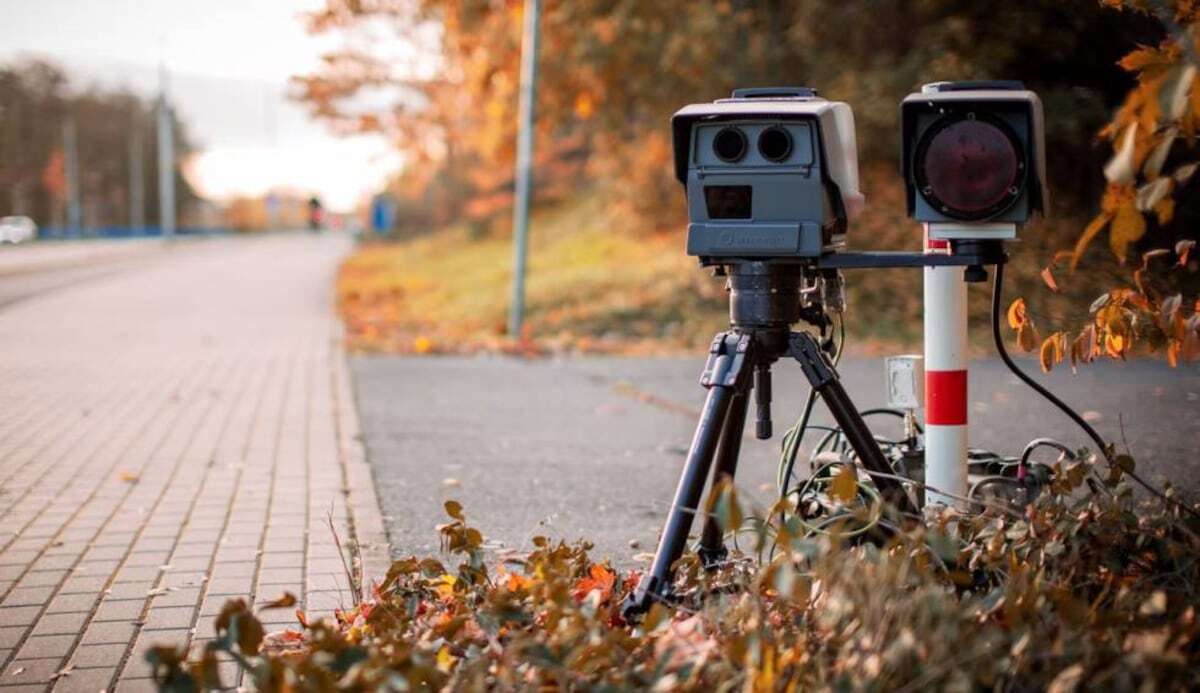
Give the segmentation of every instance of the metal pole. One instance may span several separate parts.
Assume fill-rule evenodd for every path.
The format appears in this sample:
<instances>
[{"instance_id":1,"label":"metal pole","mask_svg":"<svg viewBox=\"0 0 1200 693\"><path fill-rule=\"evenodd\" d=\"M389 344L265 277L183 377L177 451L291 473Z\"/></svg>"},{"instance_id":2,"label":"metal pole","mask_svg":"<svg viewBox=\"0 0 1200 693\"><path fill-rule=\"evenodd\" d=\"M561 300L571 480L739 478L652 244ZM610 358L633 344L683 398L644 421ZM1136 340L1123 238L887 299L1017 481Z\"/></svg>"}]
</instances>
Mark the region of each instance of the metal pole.
<instances>
[{"instance_id":1,"label":"metal pole","mask_svg":"<svg viewBox=\"0 0 1200 693\"><path fill-rule=\"evenodd\" d=\"M513 277L508 333L512 337L520 337L524 320L525 280L531 186L534 115L536 96L538 32L540 9L540 0L525 0L521 64L521 74L518 135L515 171L515 201L513 215L514 250Z\"/></svg>"},{"instance_id":2,"label":"metal pole","mask_svg":"<svg viewBox=\"0 0 1200 693\"><path fill-rule=\"evenodd\" d=\"M176 214L175 207L173 131L170 108L164 93L159 97L157 130L158 158L159 210L161 233L164 238L172 238L175 233Z\"/></svg>"},{"instance_id":3,"label":"metal pole","mask_svg":"<svg viewBox=\"0 0 1200 693\"><path fill-rule=\"evenodd\" d=\"M968 409L967 394L967 289L962 267L943 266L924 268L924 321L925 409L926 483L933 487L962 496L967 494ZM951 253L948 241L931 239L926 225L925 253ZM926 502L947 505L959 504L953 499L928 490Z\"/></svg>"},{"instance_id":4,"label":"metal pole","mask_svg":"<svg viewBox=\"0 0 1200 693\"><path fill-rule=\"evenodd\" d=\"M63 134L64 142L64 160L67 206L67 230L70 235L79 235L82 230L82 211L80 199L79 165L78 156L76 128L73 119L68 118L65 122Z\"/></svg>"},{"instance_id":5,"label":"metal pole","mask_svg":"<svg viewBox=\"0 0 1200 693\"><path fill-rule=\"evenodd\" d=\"M143 145L140 119L135 116L131 129L129 144L129 163L130 167L129 190L129 221L132 232L141 232L144 226L144 176Z\"/></svg>"}]
</instances>

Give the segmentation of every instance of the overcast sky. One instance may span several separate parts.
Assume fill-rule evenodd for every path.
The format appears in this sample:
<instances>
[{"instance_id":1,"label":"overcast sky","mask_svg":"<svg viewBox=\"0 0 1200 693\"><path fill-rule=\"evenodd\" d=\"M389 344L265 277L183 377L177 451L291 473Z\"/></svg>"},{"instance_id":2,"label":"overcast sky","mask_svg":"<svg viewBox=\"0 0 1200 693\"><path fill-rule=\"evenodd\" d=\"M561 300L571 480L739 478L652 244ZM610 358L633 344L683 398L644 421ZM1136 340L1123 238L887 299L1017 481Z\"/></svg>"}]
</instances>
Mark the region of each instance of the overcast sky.
<instances>
[{"instance_id":1,"label":"overcast sky","mask_svg":"<svg viewBox=\"0 0 1200 693\"><path fill-rule=\"evenodd\" d=\"M285 186L320 193L332 209L349 210L360 197L378 189L387 173L398 166L398 158L381 139L372 137L336 138L306 116L303 108L286 100L288 77L314 69L322 53L337 47L339 38L308 36L298 15L323 3L315 0L0 0L0 62L31 54L49 58L64 67L80 85L125 86L149 96L157 89L159 63L168 69L168 93L195 140L204 150L191 165L188 176L204 193L217 198L239 193L260 194L271 188Z\"/></svg>"}]
</instances>

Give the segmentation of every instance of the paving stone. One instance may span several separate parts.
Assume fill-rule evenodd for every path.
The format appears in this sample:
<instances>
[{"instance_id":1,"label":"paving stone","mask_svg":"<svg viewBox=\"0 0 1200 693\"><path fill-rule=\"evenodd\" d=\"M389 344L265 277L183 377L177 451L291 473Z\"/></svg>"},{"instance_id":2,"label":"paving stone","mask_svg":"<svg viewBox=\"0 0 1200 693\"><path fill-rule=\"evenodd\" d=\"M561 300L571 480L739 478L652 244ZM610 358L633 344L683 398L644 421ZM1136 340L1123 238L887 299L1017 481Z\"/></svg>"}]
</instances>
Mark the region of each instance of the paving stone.
<instances>
[{"instance_id":1,"label":"paving stone","mask_svg":"<svg viewBox=\"0 0 1200 693\"><path fill-rule=\"evenodd\" d=\"M36 619L40 611L40 607L36 606L23 606L19 607L0 607L0 627L13 626L25 626L33 623Z\"/></svg>"},{"instance_id":2,"label":"paving stone","mask_svg":"<svg viewBox=\"0 0 1200 693\"><path fill-rule=\"evenodd\" d=\"M75 651L69 662L74 666L80 668L104 667L113 670L120 664L128 647L126 642L107 644L81 644Z\"/></svg>"},{"instance_id":3,"label":"paving stone","mask_svg":"<svg viewBox=\"0 0 1200 693\"><path fill-rule=\"evenodd\" d=\"M156 608L172 606L195 606L199 599L200 595L200 587L186 587L184 588L173 588L163 592L159 593L152 597L151 604L152 608Z\"/></svg>"},{"instance_id":4,"label":"paving stone","mask_svg":"<svg viewBox=\"0 0 1200 693\"><path fill-rule=\"evenodd\" d=\"M95 693L109 689L116 672L114 668L83 669L77 668L70 671L69 675L60 678L56 681L53 690L62 693Z\"/></svg>"},{"instance_id":5,"label":"paving stone","mask_svg":"<svg viewBox=\"0 0 1200 693\"><path fill-rule=\"evenodd\" d=\"M63 580L66 574L66 570L58 569L52 570L38 570L27 573L21 580L19 584L24 587L55 586L59 585Z\"/></svg>"},{"instance_id":6,"label":"paving stone","mask_svg":"<svg viewBox=\"0 0 1200 693\"><path fill-rule=\"evenodd\" d=\"M0 648L11 649L17 644L29 628L26 626L17 626L15 627L0 627Z\"/></svg>"},{"instance_id":7,"label":"paving stone","mask_svg":"<svg viewBox=\"0 0 1200 693\"><path fill-rule=\"evenodd\" d=\"M208 581L207 588L209 594L220 595L240 596L247 595L251 592L253 584L253 579L248 576L246 577L214 578Z\"/></svg>"},{"instance_id":8,"label":"paving stone","mask_svg":"<svg viewBox=\"0 0 1200 693\"><path fill-rule=\"evenodd\" d=\"M61 658L55 657L54 658L32 659L16 659L9 663L0 677L6 687L24 684L39 684L46 685L52 676L61 669Z\"/></svg>"},{"instance_id":9,"label":"paving stone","mask_svg":"<svg viewBox=\"0 0 1200 693\"><path fill-rule=\"evenodd\" d=\"M63 634L65 635L37 636L28 638L22 646L18 654L18 658L26 658L33 659L44 658L65 657L75 642L76 634Z\"/></svg>"},{"instance_id":10,"label":"paving stone","mask_svg":"<svg viewBox=\"0 0 1200 693\"><path fill-rule=\"evenodd\" d=\"M109 622L93 622L89 624L81 640L81 644L112 644L116 643L127 644L134 636L138 628L133 621L111 621Z\"/></svg>"},{"instance_id":11,"label":"paving stone","mask_svg":"<svg viewBox=\"0 0 1200 693\"><path fill-rule=\"evenodd\" d=\"M84 575L76 573L67 579L58 592L63 594L80 593L97 593L104 589L108 581L108 576L94 576Z\"/></svg>"},{"instance_id":12,"label":"paving stone","mask_svg":"<svg viewBox=\"0 0 1200 693\"><path fill-rule=\"evenodd\" d=\"M143 628L147 630L182 629L190 628L196 611L193 606L151 608L146 616Z\"/></svg>"},{"instance_id":13,"label":"paving stone","mask_svg":"<svg viewBox=\"0 0 1200 693\"><path fill-rule=\"evenodd\" d=\"M0 606L0 608L16 606L40 606L45 604L48 600L53 591L53 587L49 586L44 586L40 587L19 587L10 591Z\"/></svg>"},{"instance_id":14,"label":"paving stone","mask_svg":"<svg viewBox=\"0 0 1200 693\"><path fill-rule=\"evenodd\" d=\"M107 599L102 601L95 613L93 620L98 621L115 621L139 618L145 606L145 599L113 600Z\"/></svg>"},{"instance_id":15,"label":"paving stone","mask_svg":"<svg viewBox=\"0 0 1200 693\"><path fill-rule=\"evenodd\" d=\"M75 612L72 613L44 614L37 622L32 632L35 635L49 635L76 634L80 632L87 620L88 612Z\"/></svg>"},{"instance_id":16,"label":"paving stone","mask_svg":"<svg viewBox=\"0 0 1200 693\"><path fill-rule=\"evenodd\" d=\"M138 599L143 599L149 596L150 592L155 589L153 581L141 581L139 582L115 583L107 591L106 598L113 600Z\"/></svg>"},{"instance_id":17,"label":"paving stone","mask_svg":"<svg viewBox=\"0 0 1200 693\"><path fill-rule=\"evenodd\" d=\"M46 614L79 612L82 611L91 611L98 599L98 595L94 595L85 593L78 593L76 594L61 594L54 597L47 606L46 610Z\"/></svg>"}]
</instances>

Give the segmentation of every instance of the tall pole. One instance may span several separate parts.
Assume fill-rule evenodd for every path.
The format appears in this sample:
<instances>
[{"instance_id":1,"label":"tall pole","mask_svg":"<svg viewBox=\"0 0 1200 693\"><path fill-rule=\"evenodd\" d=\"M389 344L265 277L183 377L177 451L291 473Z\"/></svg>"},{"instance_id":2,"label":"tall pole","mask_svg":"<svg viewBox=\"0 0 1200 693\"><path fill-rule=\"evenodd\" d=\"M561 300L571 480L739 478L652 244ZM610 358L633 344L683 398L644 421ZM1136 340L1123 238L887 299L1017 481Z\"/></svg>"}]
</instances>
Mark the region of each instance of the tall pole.
<instances>
[{"instance_id":1,"label":"tall pole","mask_svg":"<svg viewBox=\"0 0 1200 693\"><path fill-rule=\"evenodd\" d=\"M74 119L68 118L64 124L63 138L64 142L64 161L67 204L67 228L70 235L80 235L82 228L82 208L80 198L79 166L76 129Z\"/></svg>"},{"instance_id":2,"label":"tall pole","mask_svg":"<svg viewBox=\"0 0 1200 693\"><path fill-rule=\"evenodd\" d=\"M925 408L926 424L925 431L926 461L925 482L930 486L962 497L967 494L968 412L967 388L968 374L967 351L967 287L962 266L924 267L924 320ZM930 238L928 224L925 233L925 252L949 254L951 249L948 241ZM959 501L931 490L926 493L926 502L951 506L960 505Z\"/></svg>"},{"instance_id":3,"label":"tall pole","mask_svg":"<svg viewBox=\"0 0 1200 693\"><path fill-rule=\"evenodd\" d=\"M135 116L135 120L131 125L129 144L129 223L133 232L140 232L144 227L144 188L145 184L144 179L143 143L140 119Z\"/></svg>"},{"instance_id":4,"label":"tall pole","mask_svg":"<svg viewBox=\"0 0 1200 693\"><path fill-rule=\"evenodd\" d=\"M157 127L158 165L159 210L161 233L164 238L174 237L176 216L175 205L173 132L170 108L164 93L159 96Z\"/></svg>"},{"instance_id":5,"label":"tall pole","mask_svg":"<svg viewBox=\"0 0 1200 693\"><path fill-rule=\"evenodd\" d=\"M524 319L525 280L531 188L534 115L536 96L537 58L539 38L538 31L540 8L540 0L525 0L521 63L521 72L518 135L515 171L515 201L513 215L514 252L513 279L508 331L511 337L520 338Z\"/></svg>"}]
</instances>

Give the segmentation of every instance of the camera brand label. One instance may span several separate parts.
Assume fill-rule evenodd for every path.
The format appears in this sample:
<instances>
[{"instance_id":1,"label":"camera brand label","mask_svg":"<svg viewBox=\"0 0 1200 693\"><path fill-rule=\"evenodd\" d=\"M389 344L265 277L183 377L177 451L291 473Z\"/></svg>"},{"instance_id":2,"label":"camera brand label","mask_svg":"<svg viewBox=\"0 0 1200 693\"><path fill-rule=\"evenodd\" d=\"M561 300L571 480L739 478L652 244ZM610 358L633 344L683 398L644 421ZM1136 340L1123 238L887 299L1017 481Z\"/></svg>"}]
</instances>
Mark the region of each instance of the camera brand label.
<instances>
[{"instance_id":1,"label":"camera brand label","mask_svg":"<svg viewBox=\"0 0 1200 693\"><path fill-rule=\"evenodd\" d=\"M731 225L691 224L688 230L688 253L695 255L714 255L734 253L746 255L771 255L782 254L794 256L802 249L801 236L801 224L760 224Z\"/></svg>"}]
</instances>

